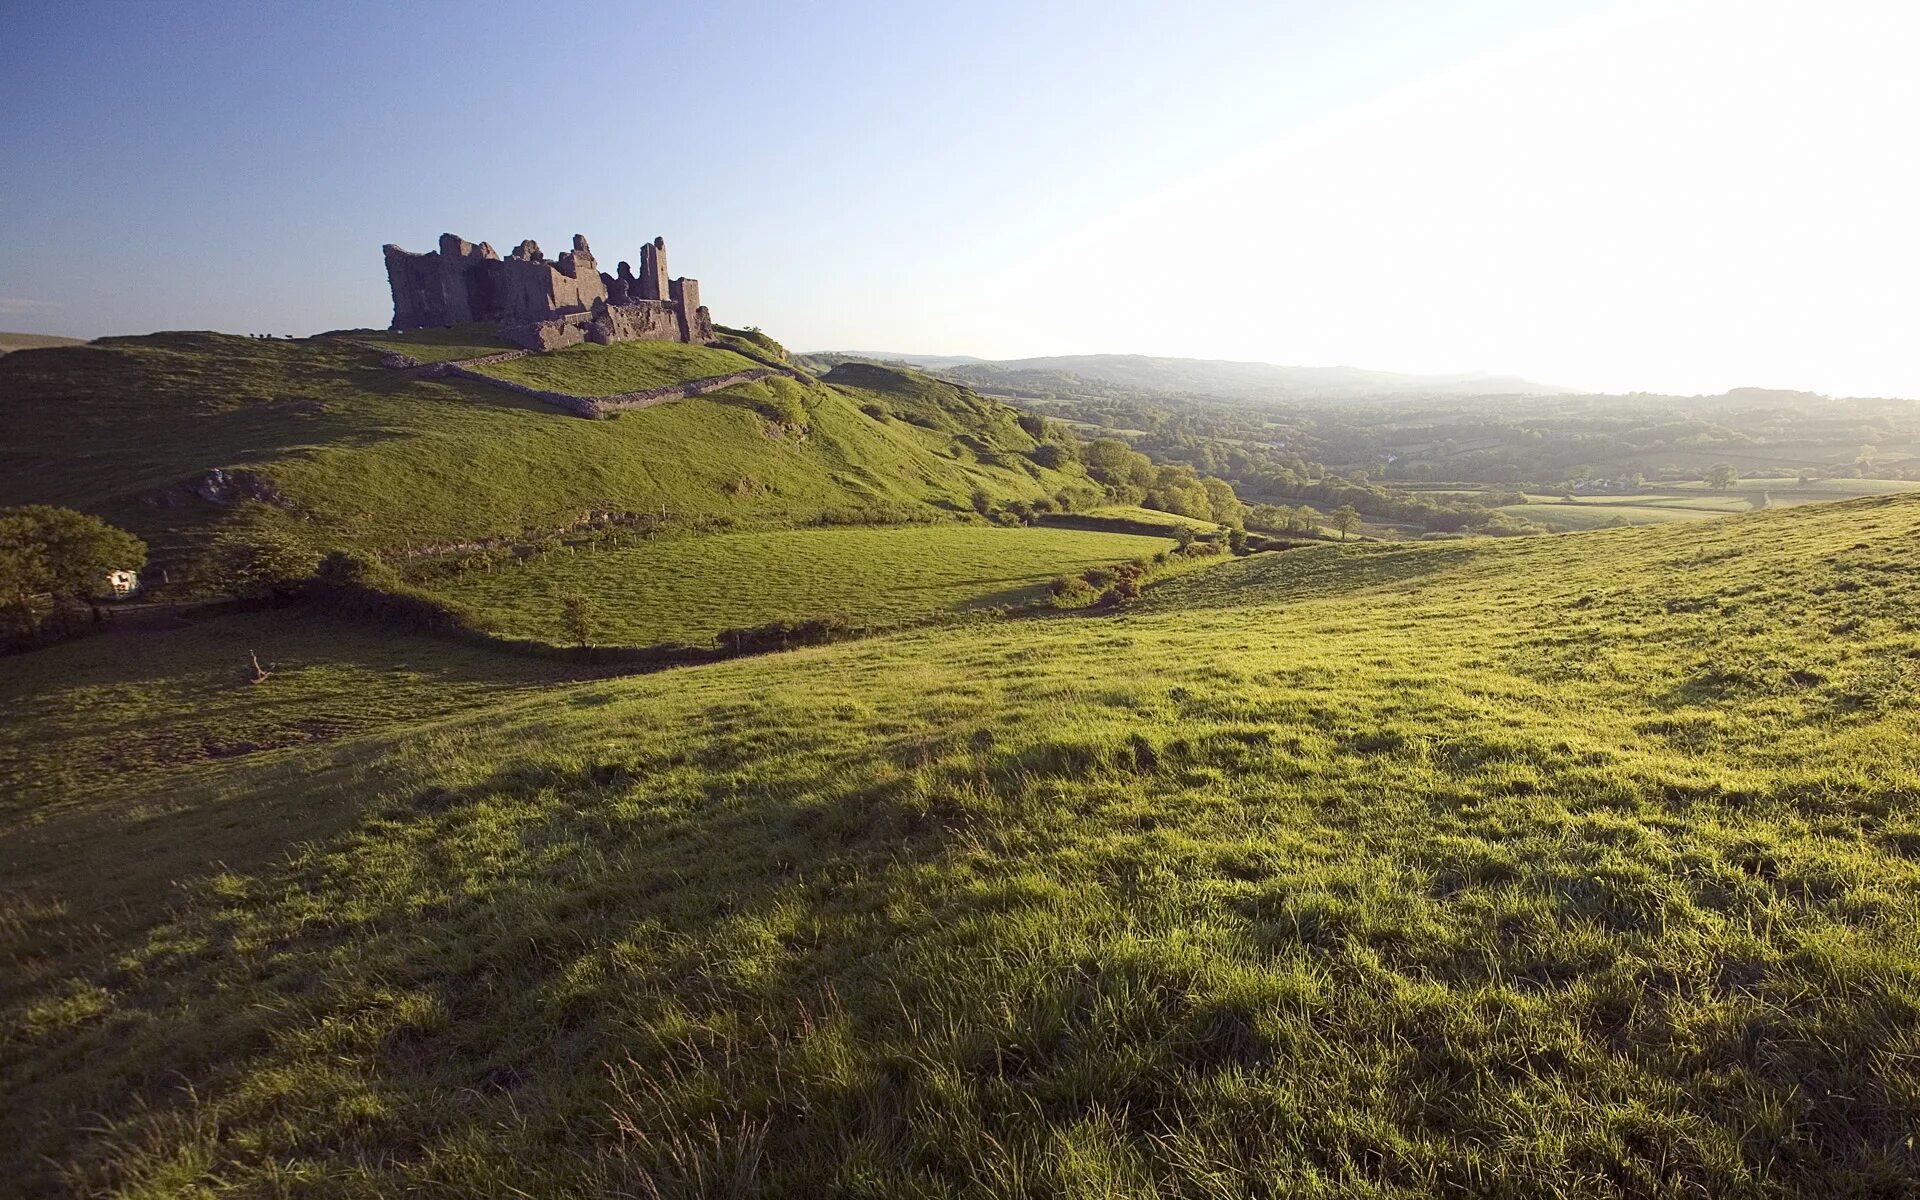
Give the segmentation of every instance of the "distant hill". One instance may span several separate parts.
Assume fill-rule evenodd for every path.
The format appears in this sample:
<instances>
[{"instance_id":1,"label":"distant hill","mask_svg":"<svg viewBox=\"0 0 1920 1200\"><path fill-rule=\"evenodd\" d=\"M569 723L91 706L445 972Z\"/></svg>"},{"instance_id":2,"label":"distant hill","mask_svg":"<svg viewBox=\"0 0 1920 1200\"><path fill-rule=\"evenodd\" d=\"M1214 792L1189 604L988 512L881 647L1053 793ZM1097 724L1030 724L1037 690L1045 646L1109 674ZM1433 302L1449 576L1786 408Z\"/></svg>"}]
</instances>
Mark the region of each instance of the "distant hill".
<instances>
[{"instance_id":1,"label":"distant hill","mask_svg":"<svg viewBox=\"0 0 1920 1200\"><path fill-rule=\"evenodd\" d=\"M982 360L953 356L840 352L822 357L861 357L914 364L988 389L1015 394L1048 394L1071 389L1076 380L1092 381L1138 391L1193 394L1255 400L1355 399L1375 397L1432 395L1567 394L1571 389L1508 375L1488 374L1414 375L1346 367L1299 367L1267 363L1107 354L1040 357L1010 360Z\"/></svg>"},{"instance_id":2,"label":"distant hill","mask_svg":"<svg viewBox=\"0 0 1920 1200\"><path fill-rule=\"evenodd\" d=\"M0 332L0 354L23 350L79 345L85 344L84 339L78 339L48 335L25 333Z\"/></svg>"},{"instance_id":3,"label":"distant hill","mask_svg":"<svg viewBox=\"0 0 1920 1200\"><path fill-rule=\"evenodd\" d=\"M816 352L814 356L822 357L905 363L929 369L940 370L964 366L987 364L993 361L978 357L962 355L954 356L905 354L871 351L832 351L828 352Z\"/></svg>"}]
</instances>

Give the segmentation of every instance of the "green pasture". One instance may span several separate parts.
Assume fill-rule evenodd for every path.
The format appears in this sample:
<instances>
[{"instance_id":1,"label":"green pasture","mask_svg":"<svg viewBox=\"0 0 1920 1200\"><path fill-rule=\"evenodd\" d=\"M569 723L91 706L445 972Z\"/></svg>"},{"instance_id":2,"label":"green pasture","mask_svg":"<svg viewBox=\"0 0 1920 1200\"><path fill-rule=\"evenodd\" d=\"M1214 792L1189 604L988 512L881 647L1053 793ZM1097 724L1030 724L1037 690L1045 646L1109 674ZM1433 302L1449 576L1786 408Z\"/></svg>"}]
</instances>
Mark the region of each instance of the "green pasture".
<instances>
[{"instance_id":1,"label":"green pasture","mask_svg":"<svg viewBox=\"0 0 1920 1200\"><path fill-rule=\"evenodd\" d=\"M1154 554L1174 546L1167 538L1050 527L1006 528L946 524L908 527L853 527L788 530L663 539L624 549L560 551L486 571L467 571L438 589L495 621L502 633L564 643L560 598L573 594L587 598L594 614L593 642L615 644L710 643L720 631L783 620L835 615L862 626L887 626L947 611L1028 604L1042 598L1049 580Z\"/></svg>"},{"instance_id":2,"label":"green pasture","mask_svg":"<svg viewBox=\"0 0 1920 1200\"><path fill-rule=\"evenodd\" d=\"M83 642L39 652L28 697L72 679L108 701L86 729L77 698L20 710L6 732L13 762L96 755L146 711L363 710L378 728L153 769L55 771L2 831L5 1177L24 1194L693 1196L1902 1196L1920 1162L1920 499L1901 496L1568 537L1315 547L1258 556L1170 580L1121 613L948 627L625 679L545 682L459 665L442 700L407 679L440 644L395 644L305 698L298 672L257 685L212 677L271 628L210 623L174 659L192 705L150 677L120 701L103 646Z\"/></svg>"}]
</instances>

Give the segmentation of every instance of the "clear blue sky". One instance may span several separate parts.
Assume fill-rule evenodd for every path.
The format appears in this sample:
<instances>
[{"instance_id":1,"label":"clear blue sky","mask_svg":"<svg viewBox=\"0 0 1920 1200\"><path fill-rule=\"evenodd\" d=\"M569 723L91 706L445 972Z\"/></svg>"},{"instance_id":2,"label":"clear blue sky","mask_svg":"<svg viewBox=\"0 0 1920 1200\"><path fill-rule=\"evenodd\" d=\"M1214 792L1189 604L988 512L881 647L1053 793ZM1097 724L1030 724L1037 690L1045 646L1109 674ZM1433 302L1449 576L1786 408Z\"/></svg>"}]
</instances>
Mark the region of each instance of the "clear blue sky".
<instances>
[{"instance_id":1,"label":"clear blue sky","mask_svg":"<svg viewBox=\"0 0 1920 1200\"><path fill-rule=\"evenodd\" d=\"M723 323L759 324L791 345L985 354L1129 351L1421 369L1520 370L1574 383L1693 388L1756 382L1862 391L1908 381L1872 314L1830 322L1828 340L1784 359L1763 310L1686 344L1669 343L1673 316L1753 296L1750 279L1711 280L1766 247L1715 245L1708 260L1689 257L1725 205L1639 206L1635 194L1753 196L1773 187L1747 158L1710 161L1660 139L1675 107L1694 112L1718 144L1727 87L1776 54L1826 54L1834 77L1856 79L1900 60L1845 61L1847 46L1911 32L1892 5L1846 4L1863 23L1826 49L1789 19L1750 21L1768 2L1578 0L978 1L967 3L574 4L208 3L11 6L0 48L0 328L85 335L181 327L304 333L389 319L381 243L428 249L444 229L503 248L531 236L552 253L581 231L607 268L657 233ZM1878 258L1880 275L1920 265L1908 218L1889 208L1844 217L1873 235L1835 251ZM1788 237L1834 218L1811 191L1752 219ZM1745 136L1761 154L1832 153L1821 120L1780 150L1765 109ZM1613 319L1602 344L1539 323L1560 302L1571 324ZM1636 332L1626 297L1706 286L1653 311ZM1596 255L1589 234L1631 208L1635 235ZM1795 260L1794 291L1833 294L1811 252ZM1848 103L1878 111L1913 97L1891 82ZM1722 71L1693 91L1662 92L1701 61ZM1772 312L1783 328L1803 317L1804 298ZM1806 176L1806 163L1781 157L1776 174ZM1861 186L1896 184L1886 161Z\"/></svg>"}]
</instances>

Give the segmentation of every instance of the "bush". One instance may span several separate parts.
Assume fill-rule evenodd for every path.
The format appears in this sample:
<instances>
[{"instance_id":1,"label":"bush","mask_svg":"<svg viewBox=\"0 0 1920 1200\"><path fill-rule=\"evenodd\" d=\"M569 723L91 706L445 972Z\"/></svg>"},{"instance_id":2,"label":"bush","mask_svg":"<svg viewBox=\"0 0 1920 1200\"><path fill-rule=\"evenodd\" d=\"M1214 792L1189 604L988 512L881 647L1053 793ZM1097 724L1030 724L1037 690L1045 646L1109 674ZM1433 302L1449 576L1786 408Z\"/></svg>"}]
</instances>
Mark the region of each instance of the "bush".
<instances>
[{"instance_id":1,"label":"bush","mask_svg":"<svg viewBox=\"0 0 1920 1200\"><path fill-rule=\"evenodd\" d=\"M353 551L337 549L329 552L322 557L314 573L315 580L320 583L337 587L343 587L370 583L389 574L383 565L368 557Z\"/></svg>"},{"instance_id":2,"label":"bush","mask_svg":"<svg viewBox=\"0 0 1920 1200\"><path fill-rule=\"evenodd\" d=\"M567 593L560 597L560 624L571 644L584 651L589 647L597 622L597 615L590 599L580 593Z\"/></svg>"},{"instance_id":3,"label":"bush","mask_svg":"<svg viewBox=\"0 0 1920 1200\"><path fill-rule=\"evenodd\" d=\"M1075 456L1071 449L1057 442L1041 442L1029 455L1038 466L1051 469L1060 469L1075 461Z\"/></svg>"},{"instance_id":4,"label":"bush","mask_svg":"<svg viewBox=\"0 0 1920 1200\"><path fill-rule=\"evenodd\" d=\"M780 620L757 626L726 629L718 635L719 645L732 653L751 653L786 649L794 646L824 644L856 634L859 629L847 618L836 614L796 620Z\"/></svg>"},{"instance_id":5,"label":"bush","mask_svg":"<svg viewBox=\"0 0 1920 1200\"><path fill-rule=\"evenodd\" d=\"M202 564L201 581L213 590L244 599L287 599L295 596L316 573L320 559L316 552L267 523L253 523L219 533Z\"/></svg>"}]
</instances>

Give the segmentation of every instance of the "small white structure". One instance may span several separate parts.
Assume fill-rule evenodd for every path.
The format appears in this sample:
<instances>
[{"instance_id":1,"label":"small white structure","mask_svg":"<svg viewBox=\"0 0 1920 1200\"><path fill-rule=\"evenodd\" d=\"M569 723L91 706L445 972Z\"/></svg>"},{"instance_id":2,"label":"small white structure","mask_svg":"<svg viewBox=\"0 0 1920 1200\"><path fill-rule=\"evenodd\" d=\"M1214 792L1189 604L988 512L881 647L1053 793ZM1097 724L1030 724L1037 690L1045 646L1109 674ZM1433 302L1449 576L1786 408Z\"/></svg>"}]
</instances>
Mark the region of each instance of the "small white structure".
<instances>
[{"instance_id":1,"label":"small white structure","mask_svg":"<svg viewBox=\"0 0 1920 1200\"><path fill-rule=\"evenodd\" d=\"M115 570L107 573L106 579L108 594L117 599L124 599L136 593L140 587L137 572L130 570Z\"/></svg>"}]
</instances>

